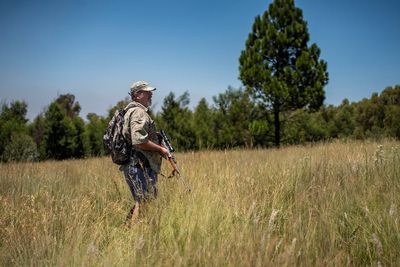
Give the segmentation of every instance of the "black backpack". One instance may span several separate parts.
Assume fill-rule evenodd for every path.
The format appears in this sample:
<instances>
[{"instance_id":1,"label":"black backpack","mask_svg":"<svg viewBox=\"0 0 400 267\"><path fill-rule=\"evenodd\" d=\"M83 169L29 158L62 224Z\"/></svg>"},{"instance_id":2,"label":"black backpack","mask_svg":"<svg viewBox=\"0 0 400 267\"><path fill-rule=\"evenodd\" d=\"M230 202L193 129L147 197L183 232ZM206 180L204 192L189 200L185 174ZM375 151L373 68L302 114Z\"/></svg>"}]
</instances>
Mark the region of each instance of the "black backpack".
<instances>
[{"instance_id":1,"label":"black backpack","mask_svg":"<svg viewBox=\"0 0 400 267\"><path fill-rule=\"evenodd\" d=\"M116 111L114 115L110 121L103 137L103 143L106 151L110 153L112 160L115 164L122 165L128 163L132 152L132 146L129 141L125 138L123 134L124 116L128 109L121 109Z\"/></svg>"}]
</instances>

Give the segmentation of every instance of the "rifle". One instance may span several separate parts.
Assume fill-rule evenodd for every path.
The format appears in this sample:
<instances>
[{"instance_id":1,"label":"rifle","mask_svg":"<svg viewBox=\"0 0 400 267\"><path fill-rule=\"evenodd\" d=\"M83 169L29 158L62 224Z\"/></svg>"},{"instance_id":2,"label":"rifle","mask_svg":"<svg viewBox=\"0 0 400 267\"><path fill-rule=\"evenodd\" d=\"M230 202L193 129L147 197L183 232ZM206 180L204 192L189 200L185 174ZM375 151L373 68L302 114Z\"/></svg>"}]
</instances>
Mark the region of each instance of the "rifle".
<instances>
[{"instance_id":1,"label":"rifle","mask_svg":"<svg viewBox=\"0 0 400 267\"><path fill-rule=\"evenodd\" d=\"M186 192L190 192L191 190L189 186L186 183L179 169L175 155L172 153L176 151L175 150L172 146L170 141L164 130L160 130L159 136L160 138L161 145L165 147L168 150L169 154L168 159L173 169L171 173L168 177L169 178L173 177L177 174L179 177L184 187Z\"/></svg>"}]
</instances>

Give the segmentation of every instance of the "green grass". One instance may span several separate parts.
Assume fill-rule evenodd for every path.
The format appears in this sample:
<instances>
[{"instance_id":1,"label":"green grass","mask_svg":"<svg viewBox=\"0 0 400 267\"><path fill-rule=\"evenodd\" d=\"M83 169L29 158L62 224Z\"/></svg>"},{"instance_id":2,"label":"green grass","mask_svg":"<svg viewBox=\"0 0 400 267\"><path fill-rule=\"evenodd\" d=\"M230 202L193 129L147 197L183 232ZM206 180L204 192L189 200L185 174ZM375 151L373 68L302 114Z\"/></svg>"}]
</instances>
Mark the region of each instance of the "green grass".
<instances>
[{"instance_id":1,"label":"green grass","mask_svg":"<svg viewBox=\"0 0 400 267\"><path fill-rule=\"evenodd\" d=\"M400 266L400 231L399 227L400 185L400 143L393 141L378 142L341 142L276 149L216 151L180 154L177 157L186 180L193 190L188 195L178 179L167 179L159 176L159 197L148 205L136 224L131 229L124 227L125 218L132 203L132 198L122 175L109 158L99 158L67 161L0 165L0 266L234 266L276 266L289 265L312 266L319 265L330 266L365 265ZM164 165L163 173L170 172L169 165Z\"/></svg>"}]
</instances>

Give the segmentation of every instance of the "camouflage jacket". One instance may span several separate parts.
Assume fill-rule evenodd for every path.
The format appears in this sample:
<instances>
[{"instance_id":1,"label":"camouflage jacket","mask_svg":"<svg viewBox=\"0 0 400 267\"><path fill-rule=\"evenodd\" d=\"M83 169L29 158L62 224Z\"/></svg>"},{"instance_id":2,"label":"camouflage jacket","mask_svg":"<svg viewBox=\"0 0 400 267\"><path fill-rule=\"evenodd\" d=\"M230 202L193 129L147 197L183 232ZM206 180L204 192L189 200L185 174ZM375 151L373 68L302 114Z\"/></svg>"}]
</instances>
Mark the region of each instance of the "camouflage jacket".
<instances>
[{"instance_id":1,"label":"camouflage jacket","mask_svg":"<svg viewBox=\"0 0 400 267\"><path fill-rule=\"evenodd\" d=\"M126 109L127 111L124 117L123 133L126 139L130 141L132 145L141 144L146 142L149 140L157 144L159 144L155 123L148 113L148 109L144 106L137 102L133 101L127 105ZM137 164L139 160L138 152L142 154L147 159L152 170L153 170L159 174L161 166L162 158L158 152L141 150L134 147L134 152L129 163L130 164Z\"/></svg>"}]
</instances>

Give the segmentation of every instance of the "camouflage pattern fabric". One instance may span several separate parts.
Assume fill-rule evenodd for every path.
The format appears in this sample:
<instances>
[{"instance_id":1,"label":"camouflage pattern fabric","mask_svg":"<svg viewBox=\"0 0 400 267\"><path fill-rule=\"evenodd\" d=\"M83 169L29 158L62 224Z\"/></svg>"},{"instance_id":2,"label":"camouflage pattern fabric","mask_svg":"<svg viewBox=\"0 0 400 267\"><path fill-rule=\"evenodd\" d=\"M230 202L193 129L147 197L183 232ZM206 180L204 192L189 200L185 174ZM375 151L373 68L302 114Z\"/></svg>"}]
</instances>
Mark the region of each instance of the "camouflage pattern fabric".
<instances>
[{"instance_id":1,"label":"camouflage pattern fabric","mask_svg":"<svg viewBox=\"0 0 400 267\"><path fill-rule=\"evenodd\" d=\"M150 200L157 197L157 175L151 168L143 166L143 167L139 164L134 165L133 163L121 166L121 171L123 171L125 178L134 199L138 202L142 202Z\"/></svg>"}]
</instances>

